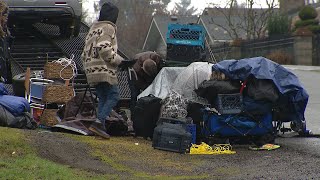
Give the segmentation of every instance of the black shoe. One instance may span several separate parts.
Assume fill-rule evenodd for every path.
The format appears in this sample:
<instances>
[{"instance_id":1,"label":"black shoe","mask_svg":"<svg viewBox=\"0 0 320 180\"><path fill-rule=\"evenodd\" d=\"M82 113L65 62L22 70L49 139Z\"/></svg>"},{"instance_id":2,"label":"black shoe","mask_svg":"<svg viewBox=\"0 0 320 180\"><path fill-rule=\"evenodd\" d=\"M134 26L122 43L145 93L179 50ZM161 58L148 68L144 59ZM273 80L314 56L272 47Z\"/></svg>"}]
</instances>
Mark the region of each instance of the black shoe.
<instances>
[{"instance_id":1,"label":"black shoe","mask_svg":"<svg viewBox=\"0 0 320 180\"><path fill-rule=\"evenodd\" d=\"M100 129L98 124L97 126L97 123L93 122L95 123L92 123L90 127L88 129L93 132L93 133L106 139L110 139L110 135L105 132L101 127Z\"/></svg>"}]
</instances>

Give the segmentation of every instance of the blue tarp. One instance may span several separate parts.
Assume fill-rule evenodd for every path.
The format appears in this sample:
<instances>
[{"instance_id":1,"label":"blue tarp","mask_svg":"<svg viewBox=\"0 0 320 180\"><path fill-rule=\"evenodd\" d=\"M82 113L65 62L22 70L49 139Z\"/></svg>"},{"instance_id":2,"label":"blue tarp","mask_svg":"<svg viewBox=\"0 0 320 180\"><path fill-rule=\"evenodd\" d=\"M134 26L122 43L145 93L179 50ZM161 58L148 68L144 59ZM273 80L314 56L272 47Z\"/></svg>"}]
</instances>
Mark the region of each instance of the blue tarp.
<instances>
[{"instance_id":1,"label":"blue tarp","mask_svg":"<svg viewBox=\"0 0 320 180\"><path fill-rule=\"evenodd\" d=\"M222 72L231 79L245 81L249 76L253 76L258 79L267 79L272 80L282 95L281 94L280 99L278 105L289 108L290 109L287 113L289 117L286 121L288 122L291 121L299 123L306 120L304 114L308 101L309 95L303 87L295 74L290 71L282 66L270 60L263 57L256 57L252 58L237 60L225 60L220 62L212 66L213 71L218 71Z\"/></svg>"},{"instance_id":2,"label":"blue tarp","mask_svg":"<svg viewBox=\"0 0 320 180\"><path fill-rule=\"evenodd\" d=\"M0 83L0 95L8 95L8 92L3 83Z\"/></svg>"},{"instance_id":3,"label":"blue tarp","mask_svg":"<svg viewBox=\"0 0 320 180\"><path fill-rule=\"evenodd\" d=\"M23 114L24 112L29 111L30 111L30 106L28 102L25 98L15 96L7 95L8 93L7 89L5 88L3 83L0 83L0 105L2 106L11 113L15 116L19 116Z\"/></svg>"}]
</instances>

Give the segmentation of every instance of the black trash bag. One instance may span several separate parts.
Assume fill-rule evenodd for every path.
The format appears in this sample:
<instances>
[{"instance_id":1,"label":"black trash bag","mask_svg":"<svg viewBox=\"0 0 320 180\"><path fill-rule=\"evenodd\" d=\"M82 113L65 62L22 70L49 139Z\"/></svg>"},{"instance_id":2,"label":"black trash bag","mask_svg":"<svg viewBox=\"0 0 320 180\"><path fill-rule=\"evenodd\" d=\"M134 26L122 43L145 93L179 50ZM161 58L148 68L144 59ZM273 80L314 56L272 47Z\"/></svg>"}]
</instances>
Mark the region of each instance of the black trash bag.
<instances>
[{"instance_id":1,"label":"black trash bag","mask_svg":"<svg viewBox=\"0 0 320 180\"><path fill-rule=\"evenodd\" d=\"M253 77L252 77L248 79L247 84L247 95L251 98L258 101L263 101L276 102L279 98L279 91L275 85L274 84L272 80L262 79L257 79Z\"/></svg>"},{"instance_id":2,"label":"black trash bag","mask_svg":"<svg viewBox=\"0 0 320 180\"><path fill-rule=\"evenodd\" d=\"M116 136L122 136L127 134L128 130L128 124L124 117L113 110L112 111L109 117L107 117L106 122L106 132L111 135Z\"/></svg>"},{"instance_id":3,"label":"black trash bag","mask_svg":"<svg viewBox=\"0 0 320 180\"><path fill-rule=\"evenodd\" d=\"M2 106L0 106L0 126L7 127L23 129L35 129L37 128L37 124L35 120L34 120L29 112L25 112L21 114L23 115L18 116L14 116L7 110Z\"/></svg>"},{"instance_id":4,"label":"black trash bag","mask_svg":"<svg viewBox=\"0 0 320 180\"><path fill-rule=\"evenodd\" d=\"M217 95L220 94L228 94L239 93L240 91L241 85L239 81L235 80L227 80L223 81L213 80L207 80L209 81L205 81L200 84L198 89L195 90L195 91L197 95L206 99L207 99L210 104L213 105L215 104Z\"/></svg>"}]
</instances>

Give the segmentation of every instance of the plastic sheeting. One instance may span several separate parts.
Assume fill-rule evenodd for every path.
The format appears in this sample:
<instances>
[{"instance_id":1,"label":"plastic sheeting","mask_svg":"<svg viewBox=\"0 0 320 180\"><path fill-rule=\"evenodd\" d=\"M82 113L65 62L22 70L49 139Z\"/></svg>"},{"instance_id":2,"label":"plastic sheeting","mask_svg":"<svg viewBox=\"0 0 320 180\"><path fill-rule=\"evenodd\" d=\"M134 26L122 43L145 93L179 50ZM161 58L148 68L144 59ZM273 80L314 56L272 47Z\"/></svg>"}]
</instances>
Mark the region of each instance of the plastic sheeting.
<instances>
[{"instance_id":1,"label":"plastic sheeting","mask_svg":"<svg viewBox=\"0 0 320 180\"><path fill-rule=\"evenodd\" d=\"M194 90L198 88L201 83L206 80L209 80L212 72L212 66L213 64L205 62L194 62L184 69L178 76L175 80L173 84L172 89L178 93L183 96L183 97L196 102L200 101L199 97L198 97L194 91Z\"/></svg>"},{"instance_id":2,"label":"plastic sheeting","mask_svg":"<svg viewBox=\"0 0 320 180\"><path fill-rule=\"evenodd\" d=\"M164 67L158 74L151 85L138 96L138 99L142 97L147 96L151 94L162 99L164 99L172 90L178 93L189 100L197 102L201 102L204 100L195 95L194 91L204 80L208 80L210 77L212 64L205 62L195 62L186 67Z\"/></svg>"},{"instance_id":3,"label":"plastic sheeting","mask_svg":"<svg viewBox=\"0 0 320 180\"><path fill-rule=\"evenodd\" d=\"M253 75L256 79L267 79L272 80L282 95L280 95L280 102L277 104L280 106L287 107L292 110L287 112L289 115L288 121L291 121L299 123L305 120L304 114L308 101L309 96L306 91L301 84L296 75L295 75L290 71L282 66L274 62L263 57L256 57L252 58L237 60L225 60L213 65L212 69L217 70L224 73L228 77L232 79L239 80L246 80L249 76Z\"/></svg>"},{"instance_id":4,"label":"plastic sheeting","mask_svg":"<svg viewBox=\"0 0 320 180\"><path fill-rule=\"evenodd\" d=\"M170 93L172 85L177 77L185 68L186 67L165 67L161 69L161 70L158 74L154 80L151 85L147 86L149 87L143 91L138 97L139 100L142 97L148 96L150 94L154 95L156 97L163 99Z\"/></svg>"}]
</instances>

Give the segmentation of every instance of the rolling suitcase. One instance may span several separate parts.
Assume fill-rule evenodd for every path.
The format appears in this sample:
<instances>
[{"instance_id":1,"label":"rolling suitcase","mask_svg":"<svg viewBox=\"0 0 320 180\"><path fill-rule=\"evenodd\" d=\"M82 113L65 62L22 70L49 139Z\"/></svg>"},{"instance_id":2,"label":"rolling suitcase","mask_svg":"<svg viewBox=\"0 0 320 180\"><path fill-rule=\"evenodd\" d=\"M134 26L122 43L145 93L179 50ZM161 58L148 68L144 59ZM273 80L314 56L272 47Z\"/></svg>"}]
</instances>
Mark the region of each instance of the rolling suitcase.
<instances>
[{"instance_id":1,"label":"rolling suitcase","mask_svg":"<svg viewBox=\"0 0 320 180\"><path fill-rule=\"evenodd\" d=\"M151 95L140 98L138 101L134 109L134 113L135 115L133 121L133 127L135 134L135 136L140 136L145 138L149 138L148 137L152 139L154 129L159 118L161 103L160 105L161 98L158 98L152 95Z\"/></svg>"}]
</instances>

